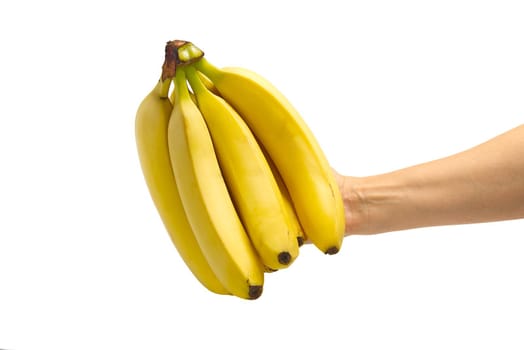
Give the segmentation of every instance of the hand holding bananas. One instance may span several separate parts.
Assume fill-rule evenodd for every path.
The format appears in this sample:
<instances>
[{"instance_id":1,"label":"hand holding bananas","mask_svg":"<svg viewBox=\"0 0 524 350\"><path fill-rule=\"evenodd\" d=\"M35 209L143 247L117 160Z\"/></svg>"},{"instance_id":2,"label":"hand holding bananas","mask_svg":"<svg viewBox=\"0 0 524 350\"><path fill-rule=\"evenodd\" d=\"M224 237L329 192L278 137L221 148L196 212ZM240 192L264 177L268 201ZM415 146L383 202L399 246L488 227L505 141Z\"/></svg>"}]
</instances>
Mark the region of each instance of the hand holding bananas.
<instances>
[{"instance_id":1,"label":"hand holding bananas","mask_svg":"<svg viewBox=\"0 0 524 350\"><path fill-rule=\"evenodd\" d=\"M262 294L265 273L289 267L299 255L299 248L306 238L325 254L335 254L340 250L344 234L345 222L342 199L331 168L316 139L299 114L282 94L261 76L243 68L217 68L204 57L204 53L190 42L176 40L167 42L165 60L159 81L138 107L135 124L138 153L144 177L157 210L178 252L194 275L208 290L220 294L227 294L246 299L256 299Z\"/></svg>"}]
</instances>

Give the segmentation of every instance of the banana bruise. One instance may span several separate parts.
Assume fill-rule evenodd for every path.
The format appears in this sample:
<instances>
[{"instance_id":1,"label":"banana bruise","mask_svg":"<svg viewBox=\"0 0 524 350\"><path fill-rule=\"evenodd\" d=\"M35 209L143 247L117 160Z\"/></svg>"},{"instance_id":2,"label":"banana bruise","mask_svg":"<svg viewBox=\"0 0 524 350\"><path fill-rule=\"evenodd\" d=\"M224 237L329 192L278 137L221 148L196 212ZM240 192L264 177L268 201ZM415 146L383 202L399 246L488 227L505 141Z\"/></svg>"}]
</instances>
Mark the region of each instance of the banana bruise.
<instances>
[{"instance_id":1,"label":"banana bruise","mask_svg":"<svg viewBox=\"0 0 524 350\"><path fill-rule=\"evenodd\" d=\"M300 223L309 241L326 254L335 254L340 250L344 235L345 226L343 202L331 168L325 156L313 134L299 114L286 98L269 82L254 72L240 68L217 68L203 58L194 63L197 69L209 78L220 94L240 115L266 150L279 172L291 198Z\"/></svg>"},{"instance_id":2,"label":"banana bruise","mask_svg":"<svg viewBox=\"0 0 524 350\"><path fill-rule=\"evenodd\" d=\"M243 120L225 100L209 91L192 67L188 67L186 71L189 82L198 102L198 106L208 127L225 181L243 224L254 246L264 265L272 269L282 269L291 265L298 255L299 251L296 235L286 216L286 207L277 183L262 151L255 138Z\"/></svg>"},{"instance_id":3,"label":"banana bruise","mask_svg":"<svg viewBox=\"0 0 524 350\"><path fill-rule=\"evenodd\" d=\"M230 294L217 278L211 268L203 254L194 236L186 217L171 167L167 138L168 121L172 110L172 103L166 98L171 79L163 81L159 80L153 90L143 99L137 111L135 121L135 133L138 155L145 181L154 204L171 239L180 256L192 273L202 285L212 292L219 294Z\"/></svg>"},{"instance_id":4,"label":"banana bruise","mask_svg":"<svg viewBox=\"0 0 524 350\"><path fill-rule=\"evenodd\" d=\"M175 101L168 128L168 140L171 162L186 215L204 255L221 283L234 295L246 299L257 299L262 293L264 278L264 269L243 227L229 194L219 166L210 134L201 113L189 95L184 69L177 68L175 79Z\"/></svg>"}]
</instances>

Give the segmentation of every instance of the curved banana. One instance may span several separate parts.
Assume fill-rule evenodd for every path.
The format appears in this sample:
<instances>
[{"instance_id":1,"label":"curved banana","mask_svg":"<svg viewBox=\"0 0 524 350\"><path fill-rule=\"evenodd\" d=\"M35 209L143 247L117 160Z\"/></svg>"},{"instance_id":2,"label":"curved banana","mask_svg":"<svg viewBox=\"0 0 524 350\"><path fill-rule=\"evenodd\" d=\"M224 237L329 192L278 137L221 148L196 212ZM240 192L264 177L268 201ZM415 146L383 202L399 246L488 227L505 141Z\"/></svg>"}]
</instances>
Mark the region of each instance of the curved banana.
<instances>
[{"instance_id":1,"label":"curved banana","mask_svg":"<svg viewBox=\"0 0 524 350\"><path fill-rule=\"evenodd\" d=\"M295 234L297 241L299 247L303 245L307 238L301 225L296 214L292 200L288 191L284 183L280 174L276 168L272 160L267 156L267 152L265 152L266 156L274 177L276 181L284 202L284 207L291 229Z\"/></svg>"},{"instance_id":2,"label":"curved banana","mask_svg":"<svg viewBox=\"0 0 524 350\"><path fill-rule=\"evenodd\" d=\"M299 254L297 235L288 224L285 205L277 183L266 159L254 136L240 116L236 112L225 100L209 91L202 81L193 67L188 67L185 72L198 102L198 106L208 127L223 175L238 213L250 238L264 265L272 269L280 269L288 267Z\"/></svg>"},{"instance_id":3,"label":"curved banana","mask_svg":"<svg viewBox=\"0 0 524 350\"><path fill-rule=\"evenodd\" d=\"M299 247L303 245L307 238L299 222L288 191L279 173L270 157L268 157L267 152L261 147L260 147L270 167L284 201L284 205L287 216L290 221L291 231L296 234L297 242ZM220 94L210 79L198 70L197 73L201 80L209 91L216 95L220 96ZM272 272L276 269L272 269L266 266L266 272ZM191 92L191 96L194 102L197 103L195 95Z\"/></svg>"},{"instance_id":4,"label":"curved banana","mask_svg":"<svg viewBox=\"0 0 524 350\"><path fill-rule=\"evenodd\" d=\"M201 113L190 97L185 77L185 70L181 67L176 70L175 83L175 101L168 128L168 139L171 161L181 198L189 221L201 248L216 275L221 282L233 295L247 299L256 299L261 295L264 281L264 269L243 227L224 182L209 132Z\"/></svg>"},{"instance_id":5,"label":"curved banana","mask_svg":"<svg viewBox=\"0 0 524 350\"><path fill-rule=\"evenodd\" d=\"M195 67L210 79L223 98L240 114L274 162L290 194L298 217L308 239L323 252L327 254L334 254L338 252L342 244L345 229L344 212L341 195L330 166L314 135L296 110L280 91L262 77L249 70L238 68L218 68L202 58L194 63Z\"/></svg>"},{"instance_id":6,"label":"curved banana","mask_svg":"<svg viewBox=\"0 0 524 350\"><path fill-rule=\"evenodd\" d=\"M181 257L195 277L210 291L220 294L230 294L218 280L201 251L187 220L177 188L170 161L167 138L168 123L172 108L170 101L166 99L171 79L163 81L159 80L153 90L143 99L138 108L135 120L135 132L137 148L142 171L151 196L163 223L172 241Z\"/></svg>"}]
</instances>

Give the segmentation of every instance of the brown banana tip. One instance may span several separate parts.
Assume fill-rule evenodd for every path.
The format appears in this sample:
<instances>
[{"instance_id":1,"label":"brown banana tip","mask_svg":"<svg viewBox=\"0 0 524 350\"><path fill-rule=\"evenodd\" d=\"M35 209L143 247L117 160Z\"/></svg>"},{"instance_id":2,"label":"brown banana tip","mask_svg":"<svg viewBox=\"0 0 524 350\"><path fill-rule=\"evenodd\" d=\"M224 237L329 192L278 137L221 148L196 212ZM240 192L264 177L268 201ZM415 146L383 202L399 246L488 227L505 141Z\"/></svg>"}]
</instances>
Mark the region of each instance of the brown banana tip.
<instances>
[{"instance_id":1,"label":"brown banana tip","mask_svg":"<svg viewBox=\"0 0 524 350\"><path fill-rule=\"evenodd\" d=\"M325 252L325 254L329 255L333 255L339 252L339 249L336 247L335 246L328 248Z\"/></svg>"},{"instance_id":2,"label":"brown banana tip","mask_svg":"<svg viewBox=\"0 0 524 350\"><path fill-rule=\"evenodd\" d=\"M249 286L249 292L248 290L249 299L252 300L259 298L261 295L263 290L263 286L261 285L251 285L253 286Z\"/></svg>"},{"instance_id":3,"label":"brown banana tip","mask_svg":"<svg viewBox=\"0 0 524 350\"><path fill-rule=\"evenodd\" d=\"M301 247L304 243L304 238L300 236L297 237L298 246Z\"/></svg>"},{"instance_id":4,"label":"brown banana tip","mask_svg":"<svg viewBox=\"0 0 524 350\"><path fill-rule=\"evenodd\" d=\"M291 258L292 258L290 253L288 252L282 252L278 254L278 262L283 265L287 265L291 262Z\"/></svg>"}]
</instances>

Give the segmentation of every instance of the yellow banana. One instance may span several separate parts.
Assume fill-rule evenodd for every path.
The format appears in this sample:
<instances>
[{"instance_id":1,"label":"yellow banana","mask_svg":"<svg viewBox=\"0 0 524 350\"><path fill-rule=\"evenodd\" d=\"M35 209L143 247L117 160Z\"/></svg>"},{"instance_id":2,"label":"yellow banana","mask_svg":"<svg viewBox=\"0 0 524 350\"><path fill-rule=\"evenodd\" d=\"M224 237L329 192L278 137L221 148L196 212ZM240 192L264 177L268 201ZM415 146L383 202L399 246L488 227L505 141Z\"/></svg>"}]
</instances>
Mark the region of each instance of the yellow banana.
<instances>
[{"instance_id":1,"label":"yellow banana","mask_svg":"<svg viewBox=\"0 0 524 350\"><path fill-rule=\"evenodd\" d=\"M289 192L286 187L284 183L280 174L276 168L272 160L268 157L265 151L266 156L274 177L276 181L284 202L284 207L291 229L295 234L297 241L299 247L303 245L307 238L302 227L301 226L295 211Z\"/></svg>"},{"instance_id":2,"label":"yellow banana","mask_svg":"<svg viewBox=\"0 0 524 350\"><path fill-rule=\"evenodd\" d=\"M201 113L189 95L184 69L180 67L176 69L175 84L175 101L168 128L168 140L171 162L185 211L199 245L219 280L233 295L247 299L256 299L261 295L264 281L264 269L243 227L229 194L221 172L209 132Z\"/></svg>"},{"instance_id":3,"label":"yellow banana","mask_svg":"<svg viewBox=\"0 0 524 350\"><path fill-rule=\"evenodd\" d=\"M193 67L187 67L186 72L187 76L197 100L199 108L208 127L223 175L236 208L247 232L264 265L272 269L280 269L288 267L299 254L297 235L288 224L283 199L268 163L258 143L246 124L236 112L225 100L209 91L201 80Z\"/></svg>"},{"instance_id":4,"label":"yellow banana","mask_svg":"<svg viewBox=\"0 0 524 350\"><path fill-rule=\"evenodd\" d=\"M167 96L171 78L163 81L159 80L153 90L143 99L138 108L135 120L135 133L139 160L148 189L165 227L172 241L181 257L195 277L210 291L220 294L230 294L217 278L203 255L190 227L185 214L171 167L167 137L168 122L173 107Z\"/></svg>"},{"instance_id":5,"label":"yellow banana","mask_svg":"<svg viewBox=\"0 0 524 350\"><path fill-rule=\"evenodd\" d=\"M336 254L341 247L344 235L344 213L341 195L330 166L314 135L296 110L280 91L265 79L251 71L240 68L217 68L202 57L194 63L195 67L210 79L222 97L240 114L274 162L291 196L299 220L309 240L322 251L327 254Z\"/></svg>"}]
</instances>

